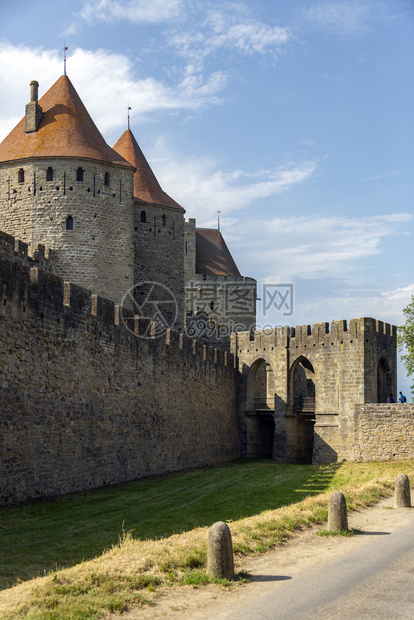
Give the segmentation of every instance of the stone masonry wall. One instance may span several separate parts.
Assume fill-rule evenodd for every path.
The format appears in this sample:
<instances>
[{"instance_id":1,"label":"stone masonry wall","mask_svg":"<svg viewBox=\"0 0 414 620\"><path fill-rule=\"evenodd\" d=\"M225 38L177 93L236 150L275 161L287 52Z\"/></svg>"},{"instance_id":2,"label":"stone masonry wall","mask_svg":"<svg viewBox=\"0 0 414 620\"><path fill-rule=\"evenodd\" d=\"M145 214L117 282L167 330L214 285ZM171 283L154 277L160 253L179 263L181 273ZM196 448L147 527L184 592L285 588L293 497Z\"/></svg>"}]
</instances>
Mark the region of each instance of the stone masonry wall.
<instances>
[{"instance_id":1,"label":"stone masonry wall","mask_svg":"<svg viewBox=\"0 0 414 620\"><path fill-rule=\"evenodd\" d=\"M177 303L177 318L175 322L175 328L181 330L184 322L184 260L183 256L184 240L184 213L176 209L135 202L135 227L134 238L135 242L134 277L134 284L147 281L159 283L168 288L174 296ZM145 213L145 222L141 221L141 213Z\"/></svg>"},{"instance_id":2,"label":"stone masonry wall","mask_svg":"<svg viewBox=\"0 0 414 620\"><path fill-rule=\"evenodd\" d=\"M38 268L28 268L19 255L7 256L0 251L0 471L1 478L0 503L4 504L88 489L142 477L227 461L239 457L237 417L235 407L235 381L234 358L230 354L208 348L173 331L158 339L137 337L144 331L143 320L131 317L128 330L122 323L118 307L109 301Z\"/></svg>"},{"instance_id":3,"label":"stone masonry wall","mask_svg":"<svg viewBox=\"0 0 414 620\"><path fill-rule=\"evenodd\" d=\"M238 408L241 428L245 429L247 440L247 455L249 441L254 443L254 437L249 438L248 417L254 414L254 378L260 360L268 365L268 377L272 376L272 390L266 395L269 401L274 399L274 415L275 427L274 458L283 462L297 462L302 451L304 418L297 415L294 409L295 386L294 379L297 365L301 364L314 375L315 395L315 421L313 429L313 463L322 463L354 458L355 405L377 401L378 367L381 360L385 360L390 371L390 391L396 393L396 328L371 318L351 319L349 326L346 321L333 321L330 327L328 323L278 328L256 332L253 338L247 333L232 335L231 351L237 356L240 395Z\"/></svg>"},{"instance_id":4,"label":"stone masonry wall","mask_svg":"<svg viewBox=\"0 0 414 620\"><path fill-rule=\"evenodd\" d=\"M354 459L363 461L378 460L408 459L414 457L414 404L367 404L355 406L354 430Z\"/></svg>"},{"instance_id":5,"label":"stone masonry wall","mask_svg":"<svg viewBox=\"0 0 414 620\"><path fill-rule=\"evenodd\" d=\"M185 240L184 245L184 270L185 292L186 329L188 334L225 349L229 349L231 333L253 331L256 326L257 281L251 277L237 276L209 275L196 273L196 219L190 218L184 225Z\"/></svg>"},{"instance_id":6,"label":"stone masonry wall","mask_svg":"<svg viewBox=\"0 0 414 620\"><path fill-rule=\"evenodd\" d=\"M133 170L127 167L117 166L96 161L71 158L48 158L0 164L0 230L17 237L28 245L29 254L33 255L35 245L41 244L54 250L53 272L60 276L115 301L120 302L125 292L133 286L134 279L133 248ZM73 230L67 230L66 222L69 215L73 220ZM82 181L77 180L78 167L84 171ZM47 180L47 169L52 171L53 180ZM105 185L105 173L109 173L109 186Z\"/></svg>"}]
</instances>

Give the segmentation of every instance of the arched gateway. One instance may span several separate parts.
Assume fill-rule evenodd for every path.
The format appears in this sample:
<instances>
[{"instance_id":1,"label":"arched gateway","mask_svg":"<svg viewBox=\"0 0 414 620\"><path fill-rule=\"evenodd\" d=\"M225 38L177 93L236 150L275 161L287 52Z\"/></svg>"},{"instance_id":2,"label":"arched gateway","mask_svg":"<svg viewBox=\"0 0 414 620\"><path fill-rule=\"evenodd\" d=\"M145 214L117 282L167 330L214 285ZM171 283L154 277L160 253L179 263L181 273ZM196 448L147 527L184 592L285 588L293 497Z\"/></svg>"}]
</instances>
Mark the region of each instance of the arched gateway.
<instances>
[{"instance_id":1,"label":"arched gateway","mask_svg":"<svg viewBox=\"0 0 414 620\"><path fill-rule=\"evenodd\" d=\"M247 374L246 402L248 421L248 453L251 458L273 458L273 449L275 429L274 414L274 396L273 373L270 363L263 358L259 358L253 362Z\"/></svg>"},{"instance_id":2,"label":"arched gateway","mask_svg":"<svg viewBox=\"0 0 414 620\"><path fill-rule=\"evenodd\" d=\"M247 332L232 335L231 352L235 355L239 382L238 410L241 433L242 454L249 458L271 457L276 461L294 463L327 463L353 458L353 447L355 423L355 406L385 399L388 392L396 394L396 327L369 318L352 319L348 325L346 321L301 326L294 328L286 327L254 332L253 337Z\"/></svg>"}]
</instances>

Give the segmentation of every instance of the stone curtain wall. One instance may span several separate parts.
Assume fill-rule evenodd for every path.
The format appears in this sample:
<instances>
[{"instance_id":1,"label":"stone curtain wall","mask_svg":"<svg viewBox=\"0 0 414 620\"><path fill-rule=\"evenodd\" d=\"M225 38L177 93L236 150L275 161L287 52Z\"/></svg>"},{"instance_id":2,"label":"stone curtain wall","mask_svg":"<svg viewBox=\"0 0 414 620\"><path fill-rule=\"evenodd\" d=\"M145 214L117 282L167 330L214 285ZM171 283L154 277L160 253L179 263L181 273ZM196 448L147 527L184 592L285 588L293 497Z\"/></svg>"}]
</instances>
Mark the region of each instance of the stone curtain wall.
<instances>
[{"instance_id":1,"label":"stone curtain wall","mask_svg":"<svg viewBox=\"0 0 414 620\"><path fill-rule=\"evenodd\" d=\"M133 230L134 224L133 201L133 169L90 160L60 157L0 164L0 230L15 236L28 245L29 254L33 255L34 247L39 243L54 250L53 272L60 276L119 303L124 295L134 284L134 263ZM66 230L67 216L73 217L73 230ZM83 169L83 180L77 180L77 168ZM47 171L49 167L53 172L53 180L47 181ZM19 182L19 169L24 171L24 181ZM109 186L105 185L105 173L109 173Z\"/></svg>"},{"instance_id":2,"label":"stone curtain wall","mask_svg":"<svg viewBox=\"0 0 414 620\"><path fill-rule=\"evenodd\" d=\"M356 405L355 410L354 455L354 459L363 461L378 460L406 459L414 457L414 404L374 404Z\"/></svg>"},{"instance_id":3,"label":"stone curtain wall","mask_svg":"<svg viewBox=\"0 0 414 620\"><path fill-rule=\"evenodd\" d=\"M0 470L1 474L0 503L8 504L36 498L89 489L142 477L224 462L239 457L237 417L235 407L235 376L233 356L204 346L172 331L161 339L143 339L128 331L120 320L117 306L110 302L38 268L28 268L20 255L6 256L4 244L0 257ZM131 318L129 324L138 332L143 330L142 320Z\"/></svg>"}]
</instances>

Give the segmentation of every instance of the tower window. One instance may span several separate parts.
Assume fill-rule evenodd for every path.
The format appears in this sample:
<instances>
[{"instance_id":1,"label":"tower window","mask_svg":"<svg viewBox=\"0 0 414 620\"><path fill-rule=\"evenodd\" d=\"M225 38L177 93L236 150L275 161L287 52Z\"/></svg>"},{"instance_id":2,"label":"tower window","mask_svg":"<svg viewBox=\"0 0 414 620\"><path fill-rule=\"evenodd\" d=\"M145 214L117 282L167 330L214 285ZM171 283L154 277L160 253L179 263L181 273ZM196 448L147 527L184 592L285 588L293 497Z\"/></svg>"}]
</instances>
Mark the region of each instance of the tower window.
<instances>
[{"instance_id":1,"label":"tower window","mask_svg":"<svg viewBox=\"0 0 414 620\"><path fill-rule=\"evenodd\" d=\"M73 218L70 214L66 219L66 230L73 230L74 223Z\"/></svg>"},{"instance_id":2,"label":"tower window","mask_svg":"<svg viewBox=\"0 0 414 620\"><path fill-rule=\"evenodd\" d=\"M107 171L105 174L104 181L104 185L107 187L111 186L110 185L110 175Z\"/></svg>"},{"instance_id":3,"label":"tower window","mask_svg":"<svg viewBox=\"0 0 414 620\"><path fill-rule=\"evenodd\" d=\"M52 167L48 167L46 170L46 181L53 181L54 179L54 171Z\"/></svg>"},{"instance_id":4,"label":"tower window","mask_svg":"<svg viewBox=\"0 0 414 620\"><path fill-rule=\"evenodd\" d=\"M76 176L76 180L82 182L84 181L84 170L82 167L78 167L77 170Z\"/></svg>"},{"instance_id":5,"label":"tower window","mask_svg":"<svg viewBox=\"0 0 414 620\"><path fill-rule=\"evenodd\" d=\"M162 226L164 226L165 228L166 224L166 215L162 215Z\"/></svg>"},{"instance_id":6,"label":"tower window","mask_svg":"<svg viewBox=\"0 0 414 620\"><path fill-rule=\"evenodd\" d=\"M19 169L17 174L18 178L18 183L23 183L24 181L24 171L21 167L21 169Z\"/></svg>"},{"instance_id":7,"label":"tower window","mask_svg":"<svg viewBox=\"0 0 414 620\"><path fill-rule=\"evenodd\" d=\"M146 217L146 213L145 211L141 211L140 218L140 222L142 223L146 223L147 219Z\"/></svg>"}]
</instances>

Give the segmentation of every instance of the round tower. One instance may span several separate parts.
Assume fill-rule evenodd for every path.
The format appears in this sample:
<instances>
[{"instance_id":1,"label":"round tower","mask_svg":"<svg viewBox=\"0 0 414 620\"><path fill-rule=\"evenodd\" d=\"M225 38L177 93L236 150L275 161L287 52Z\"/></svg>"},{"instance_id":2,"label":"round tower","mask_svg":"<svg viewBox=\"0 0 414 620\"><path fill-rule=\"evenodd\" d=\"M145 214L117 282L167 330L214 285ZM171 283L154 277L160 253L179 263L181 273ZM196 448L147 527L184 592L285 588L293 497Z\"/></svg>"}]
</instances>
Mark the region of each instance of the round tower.
<instances>
[{"instance_id":1,"label":"round tower","mask_svg":"<svg viewBox=\"0 0 414 620\"><path fill-rule=\"evenodd\" d=\"M62 75L41 99L37 102L37 82L31 82L31 100L26 107L26 115L0 145L0 229L20 239L29 245L29 252L33 253L35 246L40 243L53 250L53 271L58 275L103 296L118 302L134 283L134 222L133 187L134 167L107 145L91 118L68 77Z\"/></svg>"},{"instance_id":2,"label":"round tower","mask_svg":"<svg viewBox=\"0 0 414 620\"><path fill-rule=\"evenodd\" d=\"M135 138L131 130L127 129L112 148L137 169L134 176L134 249L135 283L148 282L158 283L167 288L176 301L177 317L173 324L175 328L182 329L184 320L184 220L185 210L162 189ZM140 301L137 297L138 287L135 293L136 300L139 306Z\"/></svg>"}]
</instances>

